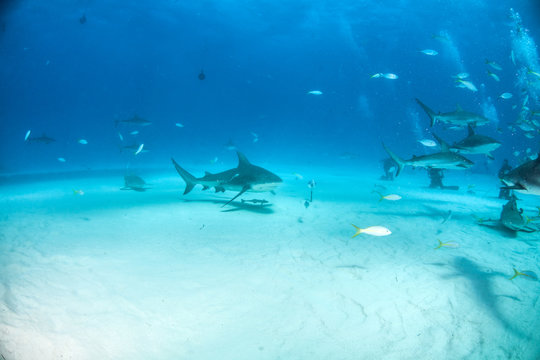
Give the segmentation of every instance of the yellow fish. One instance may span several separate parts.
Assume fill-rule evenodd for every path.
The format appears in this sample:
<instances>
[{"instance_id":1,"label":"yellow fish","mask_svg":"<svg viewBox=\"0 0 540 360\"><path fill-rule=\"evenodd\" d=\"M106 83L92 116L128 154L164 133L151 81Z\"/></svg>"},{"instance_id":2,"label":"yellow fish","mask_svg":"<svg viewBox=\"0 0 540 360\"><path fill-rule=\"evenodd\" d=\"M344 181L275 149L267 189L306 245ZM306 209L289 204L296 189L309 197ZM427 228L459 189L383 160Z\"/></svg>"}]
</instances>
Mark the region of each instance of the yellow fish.
<instances>
[{"instance_id":1,"label":"yellow fish","mask_svg":"<svg viewBox=\"0 0 540 360\"><path fill-rule=\"evenodd\" d=\"M457 243L449 242L444 243L439 239L437 239L439 243L439 245L435 248L433 249L438 249L442 247L457 248L459 245Z\"/></svg>"},{"instance_id":2,"label":"yellow fish","mask_svg":"<svg viewBox=\"0 0 540 360\"><path fill-rule=\"evenodd\" d=\"M380 226L372 226L362 229L353 224L350 224L357 229L356 233L351 237L353 238L357 236L362 233L368 234L374 236L386 236L391 234L390 230L384 227Z\"/></svg>"},{"instance_id":3,"label":"yellow fish","mask_svg":"<svg viewBox=\"0 0 540 360\"><path fill-rule=\"evenodd\" d=\"M514 275L508 280L512 280L518 276L522 276L526 277L530 280L538 280L538 278L536 274L532 271L525 271L521 272L514 268Z\"/></svg>"},{"instance_id":4,"label":"yellow fish","mask_svg":"<svg viewBox=\"0 0 540 360\"><path fill-rule=\"evenodd\" d=\"M84 191L79 189L78 190L74 189L72 189L73 191L73 195L84 195Z\"/></svg>"}]
</instances>

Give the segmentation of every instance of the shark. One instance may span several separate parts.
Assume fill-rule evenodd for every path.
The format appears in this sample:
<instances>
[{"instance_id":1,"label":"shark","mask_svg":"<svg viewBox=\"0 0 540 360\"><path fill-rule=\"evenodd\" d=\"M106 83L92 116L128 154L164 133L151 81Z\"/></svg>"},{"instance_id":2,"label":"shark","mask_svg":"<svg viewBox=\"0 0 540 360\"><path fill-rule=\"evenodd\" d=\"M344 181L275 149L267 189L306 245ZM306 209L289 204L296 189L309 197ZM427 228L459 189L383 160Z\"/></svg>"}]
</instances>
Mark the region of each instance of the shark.
<instances>
[{"instance_id":1,"label":"shark","mask_svg":"<svg viewBox=\"0 0 540 360\"><path fill-rule=\"evenodd\" d=\"M502 181L507 185L502 188L511 189L522 193L540 195L540 154L535 160L531 160L510 171L510 172L503 176Z\"/></svg>"},{"instance_id":2,"label":"shark","mask_svg":"<svg viewBox=\"0 0 540 360\"><path fill-rule=\"evenodd\" d=\"M398 169L396 173L396 178L406 165L411 166L414 168L421 167L431 169L446 169L463 170L471 167L475 164L468 159L457 153L449 151L449 149L446 143L442 142L441 145L441 151L442 152L419 156L413 156L411 159L407 160L402 159L395 154L383 143L383 146L385 150L398 165Z\"/></svg>"},{"instance_id":3,"label":"shark","mask_svg":"<svg viewBox=\"0 0 540 360\"><path fill-rule=\"evenodd\" d=\"M205 171L205 176L198 178L195 177L183 168L172 158L171 159L178 173L186 183L186 186L183 194L186 195L198 184L203 185L203 191L213 187L216 193L228 190L239 191L234 197L222 206L223 207L227 205L243 194L248 191L255 192L264 192L268 191L272 192L282 183L282 179L275 174L261 167L251 164L248 160L245 155L237 150L238 162L238 167L214 174Z\"/></svg>"},{"instance_id":4,"label":"shark","mask_svg":"<svg viewBox=\"0 0 540 360\"><path fill-rule=\"evenodd\" d=\"M150 188L146 185L148 185L141 177L134 175L125 175L124 177L124 181L125 185L119 190L133 190L139 192L143 192Z\"/></svg>"},{"instance_id":5,"label":"shark","mask_svg":"<svg viewBox=\"0 0 540 360\"><path fill-rule=\"evenodd\" d=\"M517 203L517 199L514 195L503 207L500 216L499 220L485 219L477 219L479 225L495 228L500 228L500 226L515 233L519 231L528 233L535 232L540 230L535 224L532 224L528 218L523 216L523 210L518 208Z\"/></svg>"},{"instance_id":6,"label":"shark","mask_svg":"<svg viewBox=\"0 0 540 360\"><path fill-rule=\"evenodd\" d=\"M55 142L56 140L50 137L49 137L44 133L39 137L32 137L28 138L28 142L36 143L40 143L49 144Z\"/></svg>"},{"instance_id":7,"label":"shark","mask_svg":"<svg viewBox=\"0 0 540 360\"><path fill-rule=\"evenodd\" d=\"M131 125L135 125L146 126L152 124L152 122L140 117L136 115L132 116L134 117L128 119L122 120L115 120L115 124L117 127L119 123L123 123Z\"/></svg>"},{"instance_id":8,"label":"shark","mask_svg":"<svg viewBox=\"0 0 540 360\"><path fill-rule=\"evenodd\" d=\"M429 117L431 126L434 126L435 123L440 122L445 124L459 126L464 127L470 124L475 125L482 125L486 124L491 121L485 117L475 113L467 111L464 111L458 104L456 110L452 112L442 113L441 112L437 113L423 103L416 97L416 102L420 105Z\"/></svg>"},{"instance_id":9,"label":"shark","mask_svg":"<svg viewBox=\"0 0 540 360\"><path fill-rule=\"evenodd\" d=\"M500 142L488 136L476 134L470 123L468 126L468 133L467 137L460 141L453 144L450 148L451 151L453 151L464 154L485 154L488 158L493 160L494 158L491 152L495 150L501 146Z\"/></svg>"}]
</instances>

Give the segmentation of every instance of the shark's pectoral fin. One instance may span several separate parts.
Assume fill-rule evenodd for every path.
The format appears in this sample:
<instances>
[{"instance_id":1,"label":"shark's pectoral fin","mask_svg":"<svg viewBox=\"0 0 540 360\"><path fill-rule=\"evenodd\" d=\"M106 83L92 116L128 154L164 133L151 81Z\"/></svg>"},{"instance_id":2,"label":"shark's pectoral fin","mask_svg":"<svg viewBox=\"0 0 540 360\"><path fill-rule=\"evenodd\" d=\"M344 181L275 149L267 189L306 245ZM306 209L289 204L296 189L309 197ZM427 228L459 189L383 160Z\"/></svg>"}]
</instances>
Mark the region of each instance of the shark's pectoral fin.
<instances>
[{"instance_id":1,"label":"shark's pectoral fin","mask_svg":"<svg viewBox=\"0 0 540 360\"><path fill-rule=\"evenodd\" d=\"M494 156L490 153L487 153L486 155L490 160L494 160Z\"/></svg>"},{"instance_id":2,"label":"shark's pectoral fin","mask_svg":"<svg viewBox=\"0 0 540 360\"><path fill-rule=\"evenodd\" d=\"M223 207L227 205L233 201L244 193L250 189L251 189L251 186L249 185L245 185L239 193L226 203L221 207Z\"/></svg>"}]
</instances>

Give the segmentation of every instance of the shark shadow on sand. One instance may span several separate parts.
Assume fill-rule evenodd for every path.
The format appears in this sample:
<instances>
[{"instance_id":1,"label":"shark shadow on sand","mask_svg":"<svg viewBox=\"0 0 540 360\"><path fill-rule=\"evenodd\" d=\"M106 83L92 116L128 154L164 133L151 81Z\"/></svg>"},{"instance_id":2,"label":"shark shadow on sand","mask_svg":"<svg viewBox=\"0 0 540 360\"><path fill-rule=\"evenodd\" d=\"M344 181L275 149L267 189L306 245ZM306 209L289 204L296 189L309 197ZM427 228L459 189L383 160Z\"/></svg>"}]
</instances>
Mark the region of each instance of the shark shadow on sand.
<instances>
[{"instance_id":1,"label":"shark shadow on sand","mask_svg":"<svg viewBox=\"0 0 540 360\"><path fill-rule=\"evenodd\" d=\"M498 297L503 296L515 300L520 300L513 297L509 296L495 294L493 281L495 277L500 277L507 278L507 274L482 270L476 263L464 257L456 257L451 265L456 273L442 276L445 279L463 278L467 281L470 290L474 295L474 297L481 307L500 323L500 325L517 337L531 340L530 336L511 323L509 314L505 315L497 301Z\"/></svg>"},{"instance_id":2,"label":"shark shadow on sand","mask_svg":"<svg viewBox=\"0 0 540 360\"><path fill-rule=\"evenodd\" d=\"M250 204L239 202L232 202L228 205L234 207L229 209L220 211L223 212L247 211L261 214L273 214L274 210L272 209L270 204L263 206ZM196 200L192 199L182 199L182 201L188 203L192 202L220 204L226 205L230 200L221 200L213 199L215 200L205 199L200 199Z\"/></svg>"}]
</instances>

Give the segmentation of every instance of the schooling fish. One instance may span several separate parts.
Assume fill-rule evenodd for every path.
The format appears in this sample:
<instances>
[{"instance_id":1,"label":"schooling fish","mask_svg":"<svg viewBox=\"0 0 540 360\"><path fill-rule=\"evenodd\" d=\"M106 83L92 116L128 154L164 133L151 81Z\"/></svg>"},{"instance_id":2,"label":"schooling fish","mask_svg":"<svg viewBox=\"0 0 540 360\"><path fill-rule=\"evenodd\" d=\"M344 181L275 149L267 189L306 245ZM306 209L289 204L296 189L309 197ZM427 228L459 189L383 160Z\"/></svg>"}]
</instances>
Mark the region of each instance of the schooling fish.
<instances>
[{"instance_id":1,"label":"schooling fish","mask_svg":"<svg viewBox=\"0 0 540 360\"><path fill-rule=\"evenodd\" d=\"M486 64L490 66L494 69L500 71L502 70L502 67L500 65L493 61L491 61L487 59L485 60L485 64Z\"/></svg>"},{"instance_id":2,"label":"schooling fish","mask_svg":"<svg viewBox=\"0 0 540 360\"><path fill-rule=\"evenodd\" d=\"M457 87L464 88L466 88L474 92L477 92L478 90L474 84L472 82L460 79L456 80L458 83Z\"/></svg>"},{"instance_id":3,"label":"schooling fish","mask_svg":"<svg viewBox=\"0 0 540 360\"><path fill-rule=\"evenodd\" d=\"M382 195L381 193L377 191L373 191L373 192L378 194L380 197L379 201L386 200L392 201L396 201L402 199L402 197L401 196L396 194Z\"/></svg>"}]
</instances>

